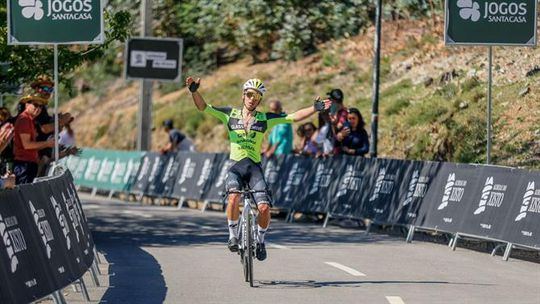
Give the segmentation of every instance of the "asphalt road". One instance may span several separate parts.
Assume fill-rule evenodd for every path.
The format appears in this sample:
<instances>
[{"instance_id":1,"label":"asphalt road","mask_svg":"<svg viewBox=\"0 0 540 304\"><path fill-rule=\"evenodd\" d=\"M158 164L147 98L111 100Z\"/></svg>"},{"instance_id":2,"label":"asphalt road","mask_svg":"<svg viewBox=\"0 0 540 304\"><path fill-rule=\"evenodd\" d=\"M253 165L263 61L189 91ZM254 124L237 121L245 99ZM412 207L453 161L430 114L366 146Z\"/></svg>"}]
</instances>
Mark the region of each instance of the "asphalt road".
<instances>
[{"instance_id":1,"label":"asphalt road","mask_svg":"<svg viewBox=\"0 0 540 304\"><path fill-rule=\"evenodd\" d=\"M540 303L540 264L514 259L504 262L500 257L460 248L453 252L447 246L428 242L405 243L404 239L378 234L367 234L362 230L331 227L325 229L315 224L289 224L279 220L273 221L267 237L268 260L255 263L255 289L244 282L239 256L228 252L225 244L228 235L224 214L220 212L201 212L193 209L151 206L109 200L82 195L83 205L104 264L99 266L107 276L101 276L102 287L89 288L92 301L103 303L296 303L383 303L387 304L420 303ZM66 288L64 293L70 303L83 302L81 296Z\"/></svg>"}]
</instances>

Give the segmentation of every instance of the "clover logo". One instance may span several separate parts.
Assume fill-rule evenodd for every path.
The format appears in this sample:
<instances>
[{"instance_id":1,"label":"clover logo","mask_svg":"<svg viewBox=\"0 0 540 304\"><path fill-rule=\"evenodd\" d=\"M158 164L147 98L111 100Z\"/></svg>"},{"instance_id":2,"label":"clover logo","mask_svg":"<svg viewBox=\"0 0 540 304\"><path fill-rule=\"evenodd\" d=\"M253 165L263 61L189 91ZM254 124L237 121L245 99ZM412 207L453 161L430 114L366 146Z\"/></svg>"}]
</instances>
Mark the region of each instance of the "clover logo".
<instances>
[{"instance_id":1,"label":"clover logo","mask_svg":"<svg viewBox=\"0 0 540 304\"><path fill-rule=\"evenodd\" d=\"M478 3L471 0L458 0L457 5L460 9L460 17L465 20L470 19L474 22L478 21L480 18L480 13L479 9L480 7Z\"/></svg>"},{"instance_id":2,"label":"clover logo","mask_svg":"<svg viewBox=\"0 0 540 304\"><path fill-rule=\"evenodd\" d=\"M18 0L19 6L23 7L22 11L22 15L26 18L29 19L33 17L36 20L40 20L42 19L44 15L43 4L41 0Z\"/></svg>"}]
</instances>

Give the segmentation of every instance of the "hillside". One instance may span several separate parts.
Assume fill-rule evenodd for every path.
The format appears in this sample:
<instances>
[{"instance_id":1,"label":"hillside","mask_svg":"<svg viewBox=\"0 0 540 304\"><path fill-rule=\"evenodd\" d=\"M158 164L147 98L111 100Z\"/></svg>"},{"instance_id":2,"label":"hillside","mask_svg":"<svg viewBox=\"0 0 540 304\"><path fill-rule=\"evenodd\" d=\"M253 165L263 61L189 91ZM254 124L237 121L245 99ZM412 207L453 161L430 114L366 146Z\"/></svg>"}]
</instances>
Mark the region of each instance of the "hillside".
<instances>
[{"instance_id":1,"label":"hillside","mask_svg":"<svg viewBox=\"0 0 540 304\"><path fill-rule=\"evenodd\" d=\"M434 26L432 19L420 21L403 20L383 23L379 140L379 157L438 160L464 162L485 162L487 71L487 48L445 47L442 38L443 21L438 19ZM361 110L369 128L371 108L371 77L373 38L373 28L362 34L323 45L320 52L295 62L278 61L253 65L246 59L224 66L210 75L202 76L201 92L207 102L217 105L240 105L240 88L245 79L255 77L263 79L268 87L268 93L264 100L281 99L287 112L309 104L315 95L323 95L332 87L340 87L345 93L346 106L356 106ZM537 100L539 96L540 80L535 76L526 76L540 61L540 54L536 49L495 47L494 66L493 115L494 127L493 162L500 165L540 167L540 118ZM130 82L120 79L115 81L100 95L90 93L79 96L66 104L63 110L71 111L77 118L75 127L80 146L116 149L134 149L136 139L136 115L139 91L138 82ZM186 90L167 83L154 91L154 118L153 149L163 145L167 139L159 124L165 119L173 118L178 126L194 138L199 150L211 152L226 151L228 147L224 128L215 120L196 111Z\"/></svg>"}]
</instances>

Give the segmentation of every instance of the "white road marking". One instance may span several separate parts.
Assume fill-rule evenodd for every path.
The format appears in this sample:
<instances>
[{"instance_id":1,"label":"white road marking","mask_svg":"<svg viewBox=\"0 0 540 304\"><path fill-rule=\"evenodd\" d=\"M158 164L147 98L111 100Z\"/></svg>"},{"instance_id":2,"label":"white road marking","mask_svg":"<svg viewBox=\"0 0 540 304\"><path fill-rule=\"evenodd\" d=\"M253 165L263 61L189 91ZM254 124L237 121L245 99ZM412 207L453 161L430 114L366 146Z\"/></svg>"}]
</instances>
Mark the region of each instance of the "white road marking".
<instances>
[{"instance_id":1,"label":"white road marking","mask_svg":"<svg viewBox=\"0 0 540 304\"><path fill-rule=\"evenodd\" d=\"M268 246L273 248L280 249L290 249L290 248L285 246L273 243L267 243Z\"/></svg>"},{"instance_id":2,"label":"white road marking","mask_svg":"<svg viewBox=\"0 0 540 304\"><path fill-rule=\"evenodd\" d=\"M84 204L82 205L84 210L98 209L101 207L98 205Z\"/></svg>"},{"instance_id":3,"label":"white road marking","mask_svg":"<svg viewBox=\"0 0 540 304\"><path fill-rule=\"evenodd\" d=\"M129 210L125 210L121 213L127 214L139 216L145 218L151 218L154 216L145 213L136 211Z\"/></svg>"},{"instance_id":4,"label":"white road marking","mask_svg":"<svg viewBox=\"0 0 540 304\"><path fill-rule=\"evenodd\" d=\"M386 296L386 298L390 304L405 304L405 302L400 298L402 297L396 296Z\"/></svg>"},{"instance_id":5,"label":"white road marking","mask_svg":"<svg viewBox=\"0 0 540 304\"><path fill-rule=\"evenodd\" d=\"M338 263L334 262L325 262L325 264L329 265L344 271L354 276L366 276L365 274L360 272L356 270Z\"/></svg>"}]
</instances>

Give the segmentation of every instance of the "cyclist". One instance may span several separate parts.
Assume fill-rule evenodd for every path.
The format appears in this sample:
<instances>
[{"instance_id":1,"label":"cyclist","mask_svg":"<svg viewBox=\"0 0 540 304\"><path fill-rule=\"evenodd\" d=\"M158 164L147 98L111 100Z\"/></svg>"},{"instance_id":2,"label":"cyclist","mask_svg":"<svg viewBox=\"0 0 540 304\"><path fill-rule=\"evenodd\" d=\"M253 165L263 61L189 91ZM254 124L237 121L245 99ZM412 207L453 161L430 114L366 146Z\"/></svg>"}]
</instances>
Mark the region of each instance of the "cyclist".
<instances>
[{"instance_id":1,"label":"cyclist","mask_svg":"<svg viewBox=\"0 0 540 304\"><path fill-rule=\"evenodd\" d=\"M237 252L239 248L237 230L240 213L239 209L240 195L233 190L241 190L246 183L252 190L259 191L254 194L254 198L257 204L259 213L258 220L258 237L256 249L256 256L259 261L265 260L267 255L264 242L264 237L270 222L270 209L272 202L261 166L261 148L264 134L274 126L278 124L296 122L307 118L318 111L328 110L333 102L329 100L321 101L318 96L313 106L307 107L288 115L284 114L266 113L256 111L256 107L260 104L266 89L261 80L257 79L249 79L244 83L242 93L242 109L227 107L214 107L206 103L198 90L201 78L196 81L190 76L186 80L186 85L189 89L196 107L199 111L203 111L217 118L227 126L230 144L230 157L235 163L229 170L226 181L226 190L229 194L228 198L227 215L229 231L228 249L232 252Z\"/></svg>"}]
</instances>

